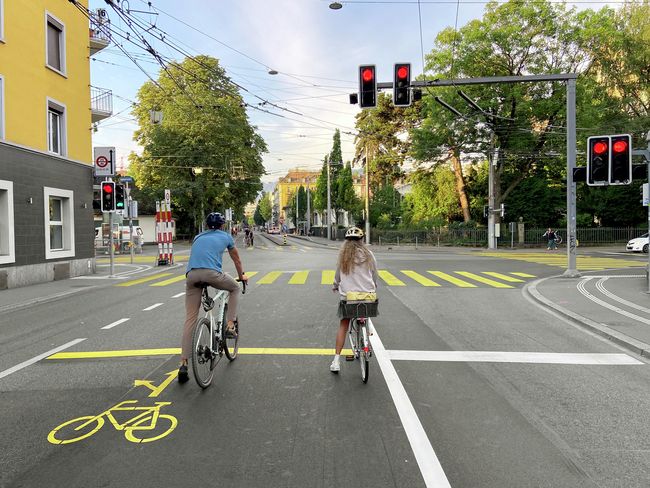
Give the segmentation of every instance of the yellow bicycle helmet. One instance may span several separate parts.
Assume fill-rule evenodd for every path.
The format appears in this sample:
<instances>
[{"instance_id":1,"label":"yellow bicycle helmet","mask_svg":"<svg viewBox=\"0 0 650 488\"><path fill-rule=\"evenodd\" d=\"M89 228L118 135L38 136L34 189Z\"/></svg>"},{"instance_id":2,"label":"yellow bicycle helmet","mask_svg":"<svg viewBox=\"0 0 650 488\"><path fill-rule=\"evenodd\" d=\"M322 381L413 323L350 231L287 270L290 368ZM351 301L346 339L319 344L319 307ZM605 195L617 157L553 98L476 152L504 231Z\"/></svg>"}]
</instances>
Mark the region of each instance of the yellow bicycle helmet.
<instances>
[{"instance_id":1,"label":"yellow bicycle helmet","mask_svg":"<svg viewBox=\"0 0 650 488\"><path fill-rule=\"evenodd\" d=\"M359 240L363 238L365 234L364 234L363 230L355 226L348 228L345 234L345 239Z\"/></svg>"}]
</instances>

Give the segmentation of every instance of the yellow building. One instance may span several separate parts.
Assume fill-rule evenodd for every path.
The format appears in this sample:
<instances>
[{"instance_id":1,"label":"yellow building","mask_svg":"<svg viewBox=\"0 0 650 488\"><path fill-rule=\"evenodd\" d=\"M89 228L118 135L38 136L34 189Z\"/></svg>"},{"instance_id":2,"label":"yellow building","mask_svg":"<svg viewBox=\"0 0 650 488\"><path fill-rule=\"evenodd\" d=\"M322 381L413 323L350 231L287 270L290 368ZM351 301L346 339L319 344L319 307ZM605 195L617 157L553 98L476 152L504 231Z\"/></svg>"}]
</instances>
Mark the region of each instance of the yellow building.
<instances>
[{"instance_id":1,"label":"yellow building","mask_svg":"<svg viewBox=\"0 0 650 488\"><path fill-rule=\"evenodd\" d=\"M111 92L94 88L91 102L89 54L107 46L110 40L106 11L102 9L92 13L92 25L80 9L88 9L88 0L75 3L59 0L0 0L0 289L88 273L94 271L93 190L93 170L91 128L93 122L109 116L112 111Z\"/></svg>"},{"instance_id":2,"label":"yellow building","mask_svg":"<svg viewBox=\"0 0 650 488\"><path fill-rule=\"evenodd\" d=\"M284 177L280 178L274 191L274 207L277 206L277 213L283 222L286 218L286 213L285 208L290 205L289 198L295 198L296 193L301 186L311 191L315 190L320 171L308 171L297 168L289 171Z\"/></svg>"}]
</instances>

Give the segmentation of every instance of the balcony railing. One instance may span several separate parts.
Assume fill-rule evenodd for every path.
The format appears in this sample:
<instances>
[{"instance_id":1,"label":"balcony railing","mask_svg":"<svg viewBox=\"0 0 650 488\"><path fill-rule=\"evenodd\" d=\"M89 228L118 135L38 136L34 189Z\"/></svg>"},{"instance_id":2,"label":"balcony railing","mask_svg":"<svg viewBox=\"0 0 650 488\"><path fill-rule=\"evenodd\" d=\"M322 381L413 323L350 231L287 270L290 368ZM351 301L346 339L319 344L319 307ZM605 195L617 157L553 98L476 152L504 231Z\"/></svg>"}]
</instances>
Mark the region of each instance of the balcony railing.
<instances>
[{"instance_id":1,"label":"balcony railing","mask_svg":"<svg viewBox=\"0 0 650 488\"><path fill-rule=\"evenodd\" d=\"M91 87L91 104L92 122L94 123L111 116L113 111L112 98L112 92L111 90L95 87Z\"/></svg>"},{"instance_id":2,"label":"balcony railing","mask_svg":"<svg viewBox=\"0 0 650 488\"><path fill-rule=\"evenodd\" d=\"M96 11L90 13L90 27L89 31L90 49L90 54L92 55L108 46L111 42L110 27L110 22L108 19L107 14L105 9L99 9Z\"/></svg>"}]
</instances>

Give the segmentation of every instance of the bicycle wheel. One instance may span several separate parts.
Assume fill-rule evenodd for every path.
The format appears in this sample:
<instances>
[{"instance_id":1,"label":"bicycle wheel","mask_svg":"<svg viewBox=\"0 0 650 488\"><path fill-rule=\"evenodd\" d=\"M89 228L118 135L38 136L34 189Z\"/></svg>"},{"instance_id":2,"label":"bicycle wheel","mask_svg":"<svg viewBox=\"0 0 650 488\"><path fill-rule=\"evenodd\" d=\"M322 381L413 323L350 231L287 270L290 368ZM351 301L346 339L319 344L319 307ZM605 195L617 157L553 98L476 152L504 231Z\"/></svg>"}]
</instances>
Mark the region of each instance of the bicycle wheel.
<instances>
[{"instance_id":1,"label":"bicycle wheel","mask_svg":"<svg viewBox=\"0 0 650 488\"><path fill-rule=\"evenodd\" d=\"M238 351L239 328L238 319L235 320L235 337L229 337L228 333L225 331L227 322L226 323L226 319L227 303L224 309L224 314L223 318L224 330L222 345L226 356L230 361L234 361L236 359Z\"/></svg>"},{"instance_id":2,"label":"bicycle wheel","mask_svg":"<svg viewBox=\"0 0 650 488\"><path fill-rule=\"evenodd\" d=\"M191 354L193 371L196 381L201 388L207 388L211 383L213 375L213 366L215 358L212 348L212 339L210 333L210 322L205 316L197 322L193 333Z\"/></svg>"},{"instance_id":3,"label":"bicycle wheel","mask_svg":"<svg viewBox=\"0 0 650 488\"><path fill-rule=\"evenodd\" d=\"M47 438L49 442L56 445L73 443L89 437L96 433L103 426L105 421L103 417L87 416L76 418L63 423L56 427L49 433ZM65 435L67 431L70 436L74 435L75 437L69 437ZM80 435L79 429L83 429ZM73 426L78 423L78 426Z\"/></svg>"},{"instance_id":4,"label":"bicycle wheel","mask_svg":"<svg viewBox=\"0 0 650 488\"><path fill-rule=\"evenodd\" d=\"M131 442L138 443L144 443L156 441L170 434L176 427L178 423L177 418L171 415L163 414L159 414L157 422L164 418L170 422L170 426L158 435L159 429L144 428L137 429L137 425L143 422L151 420L151 417L146 417L129 427L125 428L125 438ZM149 434L157 434L151 437L144 438L140 438L133 434L136 432L141 432Z\"/></svg>"},{"instance_id":5,"label":"bicycle wheel","mask_svg":"<svg viewBox=\"0 0 650 488\"><path fill-rule=\"evenodd\" d=\"M361 372L362 380L366 384L368 380L369 370L369 342L367 330L367 324L359 324L357 331L357 343L359 346L359 356L361 368Z\"/></svg>"}]
</instances>

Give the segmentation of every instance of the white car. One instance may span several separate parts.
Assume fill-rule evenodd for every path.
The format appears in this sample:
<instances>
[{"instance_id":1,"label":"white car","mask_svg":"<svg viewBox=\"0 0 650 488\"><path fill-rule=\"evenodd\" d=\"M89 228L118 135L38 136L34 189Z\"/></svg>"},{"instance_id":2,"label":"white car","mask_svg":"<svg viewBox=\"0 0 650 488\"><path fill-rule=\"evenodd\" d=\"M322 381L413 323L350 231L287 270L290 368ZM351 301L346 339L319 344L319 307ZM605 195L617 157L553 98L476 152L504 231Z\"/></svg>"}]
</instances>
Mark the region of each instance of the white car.
<instances>
[{"instance_id":1,"label":"white car","mask_svg":"<svg viewBox=\"0 0 650 488\"><path fill-rule=\"evenodd\" d=\"M641 252L648 253L649 244L648 233L646 233L641 236L637 238L630 240L627 244L626 248L628 251Z\"/></svg>"}]
</instances>

